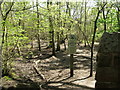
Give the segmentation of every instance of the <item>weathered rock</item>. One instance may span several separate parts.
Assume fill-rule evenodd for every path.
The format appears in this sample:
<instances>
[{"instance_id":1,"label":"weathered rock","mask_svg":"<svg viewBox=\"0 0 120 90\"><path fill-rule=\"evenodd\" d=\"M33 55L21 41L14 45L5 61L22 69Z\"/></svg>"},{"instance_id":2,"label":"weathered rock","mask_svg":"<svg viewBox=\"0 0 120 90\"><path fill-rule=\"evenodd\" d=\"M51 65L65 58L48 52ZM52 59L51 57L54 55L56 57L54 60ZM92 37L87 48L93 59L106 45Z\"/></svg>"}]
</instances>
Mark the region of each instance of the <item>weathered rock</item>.
<instances>
[{"instance_id":1,"label":"weathered rock","mask_svg":"<svg viewBox=\"0 0 120 90\"><path fill-rule=\"evenodd\" d=\"M97 65L99 67L110 67L112 64L112 55L108 53L98 53L97 58L97 62L98 60Z\"/></svg>"},{"instance_id":2,"label":"weathered rock","mask_svg":"<svg viewBox=\"0 0 120 90\"><path fill-rule=\"evenodd\" d=\"M101 36L101 40L99 46L97 57L97 62L96 73L96 77L95 75L96 82L95 86L96 90L99 88L120 88L120 33L118 32L114 32L116 33L104 33L102 37Z\"/></svg>"},{"instance_id":3,"label":"weathered rock","mask_svg":"<svg viewBox=\"0 0 120 90\"><path fill-rule=\"evenodd\" d=\"M101 38L101 39L98 52L100 53L100 52L104 53L102 52L109 52L110 53L111 52L113 53L116 52L114 53L119 52L120 54L120 33L114 32L116 33L109 33L105 32Z\"/></svg>"},{"instance_id":4,"label":"weathered rock","mask_svg":"<svg viewBox=\"0 0 120 90\"><path fill-rule=\"evenodd\" d=\"M96 87L98 87L94 90L98 90L96 89L100 90L98 89L102 90L106 90L107 87L108 88L114 88L119 87L118 84L119 83L111 82L96 82ZM101 88L103 88L103 89L99 89ZM116 89L114 90L119 90L117 89ZM107 89L108 90L110 89Z\"/></svg>"},{"instance_id":5,"label":"weathered rock","mask_svg":"<svg viewBox=\"0 0 120 90\"><path fill-rule=\"evenodd\" d=\"M96 71L97 69L96 76L96 80L100 82L105 82L103 81L108 82L119 82L118 77L119 77L118 74L118 70L115 69L111 67L97 67Z\"/></svg>"}]
</instances>

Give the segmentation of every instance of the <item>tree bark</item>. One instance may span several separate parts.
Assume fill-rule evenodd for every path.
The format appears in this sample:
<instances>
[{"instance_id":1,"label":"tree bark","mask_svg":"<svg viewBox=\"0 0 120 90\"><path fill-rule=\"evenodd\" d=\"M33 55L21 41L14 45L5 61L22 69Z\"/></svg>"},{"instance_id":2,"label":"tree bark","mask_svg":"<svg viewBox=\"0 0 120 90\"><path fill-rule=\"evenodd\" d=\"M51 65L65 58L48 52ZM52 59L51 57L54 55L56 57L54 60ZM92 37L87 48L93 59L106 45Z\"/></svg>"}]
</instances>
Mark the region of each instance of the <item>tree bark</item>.
<instances>
[{"instance_id":1,"label":"tree bark","mask_svg":"<svg viewBox=\"0 0 120 90\"><path fill-rule=\"evenodd\" d=\"M57 32L57 47L56 51L60 51L60 41L59 32Z\"/></svg>"},{"instance_id":2,"label":"tree bark","mask_svg":"<svg viewBox=\"0 0 120 90\"><path fill-rule=\"evenodd\" d=\"M74 73L73 63L74 61L73 54L70 54L70 77L73 77Z\"/></svg>"},{"instance_id":3,"label":"tree bark","mask_svg":"<svg viewBox=\"0 0 120 90\"><path fill-rule=\"evenodd\" d=\"M13 3L12 1L10 6L6 11L4 15L1 9L1 5L3 2L3 0L0 2L0 10L2 17L2 21L3 19L2 24L2 31L3 29L2 39L1 50L2 52L2 48L4 45L3 46L5 39L5 23L8 15L11 10L13 5L14 5L14 1Z\"/></svg>"},{"instance_id":4,"label":"tree bark","mask_svg":"<svg viewBox=\"0 0 120 90\"><path fill-rule=\"evenodd\" d=\"M118 12L117 10L117 14L118 26L118 30L120 33L120 8L118 6L117 8Z\"/></svg>"},{"instance_id":5,"label":"tree bark","mask_svg":"<svg viewBox=\"0 0 120 90\"><path fill-rule=\"evenodd\" d=\"M59 30L60 30L61 24L61 19L60 21L61 16L60 7L60 2L57 2L57 5L59 10L59 14L57 18L57 22ZM57 35L57 47L56 51L60 51L60 32L58 30Z\"/></svg>"},{"instance_id":6,"label":"tree bark","mask_svg":"<svg viewBox=\"0 0 120 90\"><path fill-rule=\"evenodd\" d=\"M3 3L3 0L2 1L0 1L0 12L2 17L2 30L3 30L3 33L2 33L2 43L1 43L1 47L0 47L0 54L3 54L2 49L3 47L5 42L6 42L6 49L7 49L7 42L8 40L7 40L7 34L9 33L6 31L6 29L5 29L6 19L7 19L9 13L9 14L12 8L13 4L14 4L14 2L9 2L10 5L9 8L6 9L6 11L3 13L2 8L1 8L1 5ZM5 60L2 59L4 68L2 70L3 73L2 73L3 75L9 75L9 70L7 64L8 59L7 58L5 58ZM8 57L8 54L6 53L6 57ZM6 51L7 52L7 51Z\"/></svg>"},{"instance_id":7,"label":"tree bark","mask_svg":"<svg viewBox=\"0 0 120 90\"><path fill-rule=\"evenodd\" d=\"M106 13L105 15L105 8L103 8L102 12L103 10L103 13L104 25L104 32L108 31L107 30L107 25L106 21L109 13L111 9L114 4L111 4L110 8ZM103 4L105 3L104 1Z\"/></svg>"},{"instance_id":8,"label":"tree bark","mask_svg":"<svg viewBox=\"0 0 120 90\"><path fill-rule=\"evenodd\" d=\"M86 7L87 3L86 0L85 1L85 15L84 20L85 18L84 23L84 31L86 35L86 22L87 18L86 11ZM86 47L86 40L84 38L84 47Z\"/></svg>"},{"instance_id":9,"label":"tree bark","mask_svg":"<svg viewBox=\"0 0 120 90\"><path fill-rule=\"evenodd\" d=\"M52 16L50 15L48 19L49 19L49 24L51 36L52 41L51 39L52 43L52 56L55 56L55 47L54 34L54 30L52 20ZM52 2L48 2L50 1L48 0L47 3L48 12L50 13L50 9L49 6L52 5Z\"/></svg>"},{"instance_id":10,"label":"tree bark","mask_svg":"<svg viewBox=\"0 0 120 90\"><path fill-rule=\"evenodd\" d=\"M90 62L91 60L90 73L90 77L92 77L93 73L93 59L92 61L93 57L93 53L94 49L92 48L94 48L94 44L96 32L97 26L97 21L101 12L104 8L107 3L105 3L102 8L98 11L94 24L94 29L92 41L91 48L91 58Z\"/></svg>"},{"instance_id":11,"label":"tree bark","mask_svg":"<svg viewBox=\"0 0 120 90\"><path fill-rule=\"evenodd\" d=\"M105 33L107 29L106 20L105 9L103 9L103 13L104 25L104 31Z\"/></svg>"},{"instance_id":12,"label":"tree bark","mask_svg":"<svg viewBox=\"0 0 120 90\"><path fill-rule=\"evenodd\" d=\"M36 1L37 11L37 28L38 32L37 36L38 44L38 50L41 51L41 45L40 42L41 44L40 40L40 36L39 27L40 21L39 20L39 16L38 12L39 12L38 4L38 0Z\"/></svg>"}]
</instances>

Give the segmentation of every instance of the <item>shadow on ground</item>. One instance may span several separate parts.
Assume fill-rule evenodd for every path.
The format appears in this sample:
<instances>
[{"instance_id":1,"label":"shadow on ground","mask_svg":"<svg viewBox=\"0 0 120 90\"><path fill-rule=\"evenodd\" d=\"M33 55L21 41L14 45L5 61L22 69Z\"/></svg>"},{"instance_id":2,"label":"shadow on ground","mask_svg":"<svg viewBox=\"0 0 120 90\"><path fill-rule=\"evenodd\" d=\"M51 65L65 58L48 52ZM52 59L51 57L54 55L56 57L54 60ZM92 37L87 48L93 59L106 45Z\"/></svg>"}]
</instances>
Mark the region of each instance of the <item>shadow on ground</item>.
<instances>
[{"instance_id":1,"label":"shadow on ground","mask_svg":"<svg viewBox=\"0 0 120 90\"><path fill-rule=\"evenodd\" d=\"M2 90L19 90L17 89L22 90L93 90L95 89L84 85L80 85L73 82L78 81L84 80L89 78L89 76L87 77L76 79L70 79L70 77L67 77L61 80L61 78L63 75L59 76L61 77L58 76L56 77L55 75L56 80L55 81L53 77L51 80L52 81L44 82L45 83L41 82L35 82L35 81L30 79L30 78L25 77L21 77L21 79L16 79L12 78L17 82L18 82L16 86L15 87L13 86L8 88L4 88L3 86ZM70 58L67 53L61 51L56 53L56 57L55 58L57 59L55 59L48 54L48 53L46 54L47 51L44 51L40 53L35 51L33 53L38 57L31 58L33 59L28 58L29 62L30 61L29 63L34 59L42 61L46 61L38 64L40 65L37 67L43 68L46 72L51 70L52 71L69 69L69 63L70 59L68 58ZM86 71L86 70L90 69L90 57L82 55L81 56L82 52L78 52L80 53L76 53L80 55L73 55L75 56L74 63L74 70L78 70L82 69ZM79 49L84 50L82 49L90 50L88 49L87 49L83 47ZM65 75L66 71L64 71L64 75ZM47 60L47 59L51 59L52 60ZM51 76L48 77L52 77L52 73ZM27 62L22 62L25 63ZM67 75L69 76L68 73ZM76 77L78 78L77 75ZM33 64L32 62L31 64Z\"/></svg>"},{"instance_id":2,"label":"shadow on ground","mask_svg":"<svg viewBox=\"0 0 120 90\"><path fill-rule=\"evenodd\" d=\"M58 59L50 58L53 60L48 61L47 59L46 62L41 63L41 67L45 69L46 70L54 70L65 69L69 69L70 58L67 53L66 55L64 52L61 52L57 53L55 58L56 58ZM74 55L74 68L75 70L79 69L77 70L81 69L85 69L84 70L90 69L91 65L90 64L90 57L82 55ZM93 61L93 65L95 65L95 62L94 62ZM94 60L95 61L95 58Z\"/></svg>"},{"instance_id":3,"label":"shadow on ground","mask_svg":"<svg viewBox=\"0 0 120 90\"><path fill-rule=\"evenodd\" d=\"M69 79L71 77L68 77L64 79L59 81L50 81L42 83L34 82L28 78L22 78L22 80L20 80L19 80L12 78L15 80L18 82L18 86L17 84L14 88L14 86L7 88L2 87L2 90L93 90L95 89L84 85L80 85L73 83L75 80L69 82L65 82L65 80ZM77 79L79 80L83 80L88 78L90 77L84 77L86 78ZM23 80L25 79L25 81L24 82L22 81Z\"/></svg>"}]
</instances>

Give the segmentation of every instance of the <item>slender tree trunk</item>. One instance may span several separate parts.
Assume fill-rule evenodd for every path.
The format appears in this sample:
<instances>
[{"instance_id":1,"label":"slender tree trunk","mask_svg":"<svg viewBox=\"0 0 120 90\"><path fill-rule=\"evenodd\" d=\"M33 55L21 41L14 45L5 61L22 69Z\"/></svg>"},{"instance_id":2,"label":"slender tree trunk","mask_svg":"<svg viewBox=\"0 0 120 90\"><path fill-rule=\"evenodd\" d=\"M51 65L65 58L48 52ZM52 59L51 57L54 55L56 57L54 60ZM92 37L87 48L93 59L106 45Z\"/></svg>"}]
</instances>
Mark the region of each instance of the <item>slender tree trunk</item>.
<instances>
[{"instance_id":1,"label":"slender tree trunk","mask_svg":"<svg viewBox=\"0 0 120 90\"><path fill-rule=\"evenodd\" d=\"M105 10L106 9L103 9L103 13L104 25L104 32L106 32L107 28L106 21Z\"/></svg>"},{"instance_id":2,"label":"slender tree trunk","mask_svg":"<svg viewBox=\"0 0 120 90\"><path fill-rule=\"evenodd\" d=\"M120 33L120 8L118 6L117 8L118 12L117 10L117 14L118 26L118 30Z\"/></svg>"},{"instance_id":3,"label":"slender tree trunk","mask_svg":"<svg viewBox=\"0 0 120 90\"><path fill-rule=\"evenodd\" d=\"M25 23L26 22L22 21L22 27L23 31L25 29ZM24 10L22 11L25 11L26 5L24 1ZM23 33L24 33L25 32L23 32Z\"/></svg>"},{"instance_id":4,"label":"slender tree trunk","mask_svg":"<svg viewBox=\"0 0 120 90\"><path fill-rule=\"evenodd\" d=\"M60 41L59 32L57 32L57 47L56 51L60 51Z\"/></svg>"},{"instance_id":5,"label":"slender tree trunk","mask_svg":"<svg viewBox=\"0 0 120 90\"><path fill-rule=\"evenodd\" d=\"M73 66L74 68L73 62L74 64L74 60L73 56L75 55L71 54L70 55L70 62L69 60L70 64L70 68L69 66L70 70L70 77L73 77L74 73L74 69ZM70 19L71 17L71 10L69 6L70 5L69 2L66 2L67 9L66 10L66 14L70 15L69 16ZM71 26L71 24L68 29L70 32L71 28L70 30ZM64 41L65 43L65 38ZM65 45L65 44L64 43L64 45Z\"/></svg>"},{"instance_id":6,"label":"slender tree trunk","mask_svg":"<svg viewBox=\"0 0 120 90\"><path fill-rule=\"evenodd\" d=\"M86 35L86 22L87 18L86 11L86 7L87 3L86 0L85 1L85 16L84 20L85 18L84 23L84 31ZM86 39L84 39L84 47L86 47Z\"/></svg>"},{"instance_id":7,"label":"slender tree trunk","mask_svg":"<svg viewBox=\"0 0 120 90\"><path fill-rule=\"evenodd\" d=\"M57 23L60 30L61 24L62 26L61 22L60 18L61 18L60 6L60 2L57 2L57 5L59 10L59 14L57 18ZM58 30L57 35L57 47L56 51L60 51L60 34Z\"/></svg>"},{"instance_id":8,"label":"slender tree trunk","mask_svg":"<svg viewBox=\"0 0 120 90\"><path fill-rule=\"evenodd\" d=\"M33 43L34 39L35 38L31 37L31 49L35 48L34 47L34 43L33 45L34 41ZM32 3L33 7L34 5L34 0ZM32 28L32 31L34 31L34 28ZM34 11L34 6L33 9Z\"/></svg>"},{"instance_id":9,"label":"slender tree trunk","mask_svg":"<svg viewBox=\"0 0 120 90\"><path fill-rule=\"evenodd\" d=\"M48 19L49 19L49 24L51 36L52 41L51 39L52 43L52 56L55 56L55 47L54 34L54 30L52 20L52 16L50 15ZM50 10L49 6L52 5L52 2L49 2L49 0L47 2L47 7L50 14Z\"/></svg>"},{"instance_id":10,"label":"slender tree trunk","mask_svg":"<svg viewBox=\"0 0 120 90\"><path fill-rule=\"evenodd\" d=\"M52 32L50 28L49 30L49 44L47 48L52 48ZM49 13L50 11L49 7L50 3L49 0L47 0L47 7ZM50 16L48 17L49 21L49 28L50 26Z\"/></svg>"},{"instance_id":11,"label":"slender tree trunk","mask_svg":"<svg viewBox=\"0 0 120 90\"><path fill-rule=\"evenodd\" d=\"M54 31L53 29L52 36L52 55L55 56L55 49L54 36Z\"/></svg>"},{"instance_id":12,"label":"slender tree trunk","mask_svg":"<svg viewBox=\"0 0 120 90\"><path fill-rule=\"evenodd\" d=\"M17 51L20 57L21 53L21 50L19 46L20 46L19 42L17 45ZM19 19L18 25L21 26L21 19ZM17 31L18 33L18 30Z\"/></svg>"},{"instance_id":13,"label":"slender tree trunk","mask_svg":"<svg viewBox=\"0 0 120 90\"><path fill-rule=\"evenodd\" d=\"M5 21L7 20L4 20L2 27L3 31L2 40L1 51L2 49L2 47L5 46L6 47L6 51L7 49L7 33L6 35L7 31L5 29ZM8 55L7 51L4 53L5 54L5 58L3 59L3 63L2 61L4 67L2 68L2 72L3 76L6 75L8 75L7 60ZM3 54L3 52L1 53ZM6 45L5 45L5 44L6 44Z\"/></svg>"},{"instance_id":14,"label":"slender tree trunk","mask_svg":"<svg viewBox=\"0 0 120 90\"><path fill-rule=\"evenodd\" d=\"M6 30L5 41L6 42L5 45L6 49L6 53L8 50L8 32L6 28Z\"/></svg>"},{"instance_id":15,"label":"slender tree trunk","mask_svg":"<svg viewBox=\"0 0 120 90\"><path fill-rule=\"evenodd\" d=\"M40 38L39 25L40 24L39 17L39 13L38 15L39 11L38 4L38 0L36 1L37 11L37 28L38 32L37 36L38 44L38 50L41 51L41 43L40 45L41 41L40 43Z\"/></svg>"},{"instance_id":16,"label":"slender tree trunk","mask_svg":"<svg viewBox=\"0 0 120 90\"><path fill-rule=\"evenodd\" d=\"M40 35L38 33L37 37L38 43L38 50L41 51L41 45L40 42L41 44L40 39Z\"/></svg>"},{"instance_id":17,"label":"slender tree trunk","mask_svg":"<svg viewBox=\"0 0 120 90\"><path fill-rule=\"evenodd\" d=\"M68 49L66 47L65 39L64 41L64 50Z\"/></svg>"},{"instance_id":18,"label":"slender tree trunk","mask_svg":"<svg viewBox=\"0 0 120 90\"><path fill-rule=\"evenodd\" d=\"M17 46L17 51L20 57L21 54L21 51L18 43L17 45L16 48Z\"/></svg>"},{"instance_id":19,"label":"slender tree trunk","mask_svg":"<svg viewBox=\"0 0 120 90\"><path fill-rule=\"evenodd\" d=\"M78 22L79 22L78 26L79 30L78 29L79 40L78 45L80 45L81 40L80 39L81 35L80 35L82 30L81 26L83 25L81 25L82 19L82 15L83 17L82 10L83 12L83 8L82 4L83 6L83 2L81 2L80 13L79 11L80 15L80 18Z\"/></svg>"},{"instance_id":20,"label":"slender tree trunk","mask_svg":"<svg viewBox=\"0 0 120 90\"><path fill-rule=\"evenodd\" d=\"M1 10L1 4L4 2L2 1L4 0L0 1L0 14L1 12L3 22L2 23L2 31L3 29L2 40L1 49L2 51L2 47L5 45L3 45L5 40L5 23L8 15L11 10L13 5L14 5L14 2L11 2L11 4L7 11L7 13L6 11L4 15L3 12Z\"/></svg>"},{"instance_id":21,"label":"slender tree trunk","mask_svg":"<svg viewBox=\"0 0 120 90\"><path fill-rule=\"evenodd\" d=\"M2 42L0 50L2 51L0 51L2 55L3 54L2 49L4 45L5 47L4 43L6 42L6 50L7 48L7 31L5 29L6 20L8 15L11 10L14 3L15 2L10 2L10 7L8 8L7 9L5 13L3 13L1 9L1 4L4 2L2 1L4 0L0 1L0 14L1 12L3 22L2 23L2 31L3 29L2 38ZM7 60L8 54L5 54L5 59L1 59L4 61L2 62L4 67L2 70L3 74L2 72L3 75L8 75L9 70L7 64ZM5 40L6 40L6 41L5 42Z\"/></svg>"},{"instance_id":22,"label":"slender tree trunk","mask_svg":"<svg viewBox=\"0 0 120 90\"><path fill-rule=\"evenodd\" d=\"M73 56L75 55L71 54L70 55L70 77L73 77L74 73L74 67L73 69L74 65L73 64L74 60Z\"/></svg>"},{"instance_id":23,"label":"slender tree trunk","mask_svg":"<svg viewBox=\"0 0 120 90\"><path fill-rule=\"evenodd\" d=\"M1 48L5 45L2 44L4 44L5 36L5 20L3 20L2 25L3 34L2 35L2 41ZM1 49L1 50L2 50L3 49Z\"/></svg>"},{"instance_id":24,"label":"slender tree trunk","mask_svg":"<svg viewBox=\"0 0 120 90\"><path fill-rule=\"evenodd\" d=\"M90 78L93 74L93 59L92 61L93 57L94 45L95 38L97 26L97 22L100 14L101 12L104 8L107 3L105 3L101 9L101 10L98 11L94 24L94 29L92 41L91 48L91 58L90 62L91 60L90 73Z\"/></svg>"},{"instance_id":25,"label":"slender tree trunk","mask_svg":"<svg viewBox=\"0 0 120 90\"><path fill-rule=\"evenodd\" d=\"M0 60L2 61L2 43L0 41ZM0 79L2 75L2 68L0 68ZM1 5L3 1L0 1L0 11L1 9ZM0 67L2 67L2 63L1 61L0 63ZM0 13L1 15L1 10ZM0 18L1 18L1 17L0 16Z\"/></svg>"},{"instance_id":26,"label":"slender tree trunk","mask_svg":"<svg viewBox=\"0 0 120 90\"><path fill-rule=\"evenodd\" d=\"M31 39L31 49L33 49L34 48L33 39Z\"/></svg>"}]
</instances>

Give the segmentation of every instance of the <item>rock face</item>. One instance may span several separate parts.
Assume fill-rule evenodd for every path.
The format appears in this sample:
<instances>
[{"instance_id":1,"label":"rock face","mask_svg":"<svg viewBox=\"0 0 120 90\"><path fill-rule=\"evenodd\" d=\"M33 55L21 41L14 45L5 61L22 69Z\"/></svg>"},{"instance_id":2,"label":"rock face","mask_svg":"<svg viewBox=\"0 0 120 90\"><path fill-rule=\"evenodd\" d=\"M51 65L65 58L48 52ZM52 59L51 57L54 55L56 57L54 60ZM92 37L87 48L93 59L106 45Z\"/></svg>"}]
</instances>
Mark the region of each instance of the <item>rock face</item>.
<instances>
[{"instance_id":1,"label":"rock face","mask_svg":"<svg viewBox=\"0 0 120 90\"><path fill-rule=\"evenodd\" d=\"M100 88L120 88L120 33L118 32L114 33L104 33L102 37L101 36L101 40L99 46L97 57L97 62L96 73L96 77L95 75L96 82L95 86L96 90Z\"/></svg>"}]
</instances>

